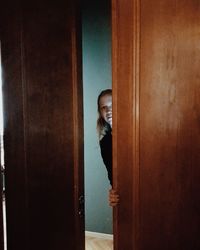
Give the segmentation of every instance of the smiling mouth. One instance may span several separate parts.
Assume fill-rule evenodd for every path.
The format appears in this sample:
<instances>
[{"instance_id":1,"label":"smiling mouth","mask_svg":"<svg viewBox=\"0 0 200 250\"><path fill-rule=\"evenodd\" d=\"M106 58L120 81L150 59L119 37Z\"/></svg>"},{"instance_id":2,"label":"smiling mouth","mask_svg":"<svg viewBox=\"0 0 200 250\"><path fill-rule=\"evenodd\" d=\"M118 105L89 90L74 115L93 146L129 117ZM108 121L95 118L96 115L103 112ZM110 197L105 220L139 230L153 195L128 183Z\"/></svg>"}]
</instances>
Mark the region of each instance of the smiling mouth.
<instances>
[{"instance_id":1,"label":"smiling mouth","mask_svg":"<svg viewBox=\"0 0 200 250\"><path fill-rule=\"evenodd\" d=\"M107 117L107 119L110 123L112 121L112 117Z\"/></svg>"}]
</instances>

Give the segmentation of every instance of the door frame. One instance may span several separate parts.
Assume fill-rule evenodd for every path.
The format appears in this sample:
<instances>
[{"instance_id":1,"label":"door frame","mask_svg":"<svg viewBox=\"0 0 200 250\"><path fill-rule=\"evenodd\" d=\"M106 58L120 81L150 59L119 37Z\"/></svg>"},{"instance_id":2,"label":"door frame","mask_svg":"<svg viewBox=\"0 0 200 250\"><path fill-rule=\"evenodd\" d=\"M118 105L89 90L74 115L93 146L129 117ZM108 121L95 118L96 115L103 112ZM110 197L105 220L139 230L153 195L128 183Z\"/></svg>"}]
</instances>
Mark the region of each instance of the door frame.
<instances>
[{"instance_id":1,"label":"door frame","mask_svg":"<svg viewBox=\"0 0 200 250\"><path fill-rule=\"evenodd\" d=\"M112 69L113 103L113 176L114 188L119 193L120 199L119 205L114 208L113 228L114 234L114 250L125 249L138 249L139 233L139 158L139 81L140 33L140 1L136 0L126 1L112 0Z\"/></svg>"}]
</instances>

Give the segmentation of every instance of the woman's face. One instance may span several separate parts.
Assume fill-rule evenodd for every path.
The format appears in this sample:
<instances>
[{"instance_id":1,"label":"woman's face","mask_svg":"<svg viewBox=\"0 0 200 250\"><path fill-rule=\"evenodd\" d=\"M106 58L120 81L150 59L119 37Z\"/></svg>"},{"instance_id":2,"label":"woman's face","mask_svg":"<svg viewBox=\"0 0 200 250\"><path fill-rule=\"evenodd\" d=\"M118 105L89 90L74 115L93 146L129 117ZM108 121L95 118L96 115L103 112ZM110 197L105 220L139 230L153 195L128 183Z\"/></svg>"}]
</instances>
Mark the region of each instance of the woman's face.
<instances>
[{"instance_id":1,"label":"woman's face","mask_svg":"<svg viewBox=\"0 0 200 250\"><path fill-rule=\"evenodd\" d=\"M102 96L99 101L99 108L101 117L111 126L112 129L112 95L107 94L107 95Z\"/></svg>"}]
</instances>

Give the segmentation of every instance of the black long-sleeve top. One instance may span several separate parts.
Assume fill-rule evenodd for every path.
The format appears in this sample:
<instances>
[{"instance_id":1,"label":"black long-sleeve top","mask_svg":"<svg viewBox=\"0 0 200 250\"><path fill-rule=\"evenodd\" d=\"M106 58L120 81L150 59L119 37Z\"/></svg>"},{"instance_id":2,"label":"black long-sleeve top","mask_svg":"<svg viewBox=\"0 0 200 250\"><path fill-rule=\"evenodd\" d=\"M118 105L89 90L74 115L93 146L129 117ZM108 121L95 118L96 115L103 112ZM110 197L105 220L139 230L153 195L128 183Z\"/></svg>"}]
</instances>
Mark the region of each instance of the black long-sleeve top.
<instances>
[{"instance_id":1,"label":"black long-sleeve top","mask_svg":"<svg viewBox=\"0 0 200 250\"><path fill-rule=\"evenodd\" d=\"M112 136L111 131L108 131L104 137L100 140L100 144L101 154L108 173L108 178L110 182L111 186L112 184Z\"/></svg>"}]
</instances>

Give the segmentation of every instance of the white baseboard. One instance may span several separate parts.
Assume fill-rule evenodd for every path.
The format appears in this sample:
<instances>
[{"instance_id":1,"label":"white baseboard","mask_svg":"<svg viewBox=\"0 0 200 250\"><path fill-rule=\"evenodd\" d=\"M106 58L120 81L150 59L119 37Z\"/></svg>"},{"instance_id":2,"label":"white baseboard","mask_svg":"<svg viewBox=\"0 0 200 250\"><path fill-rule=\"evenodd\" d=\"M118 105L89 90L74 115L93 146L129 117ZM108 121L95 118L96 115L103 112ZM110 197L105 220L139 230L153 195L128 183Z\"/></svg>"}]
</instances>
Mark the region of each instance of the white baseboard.
<instances>
[{"instance_id":1,"label":"white baseboard","mask_svg":"<svg viewBox=\"0 0 200 250\"><path fill-rule=\"evenodd\" d=\"M104 239L113 240L113 235L111 234L106 234L97 232L85 231L85 236L96 237L94 238Z\"/></svg>"}]
</instances>

